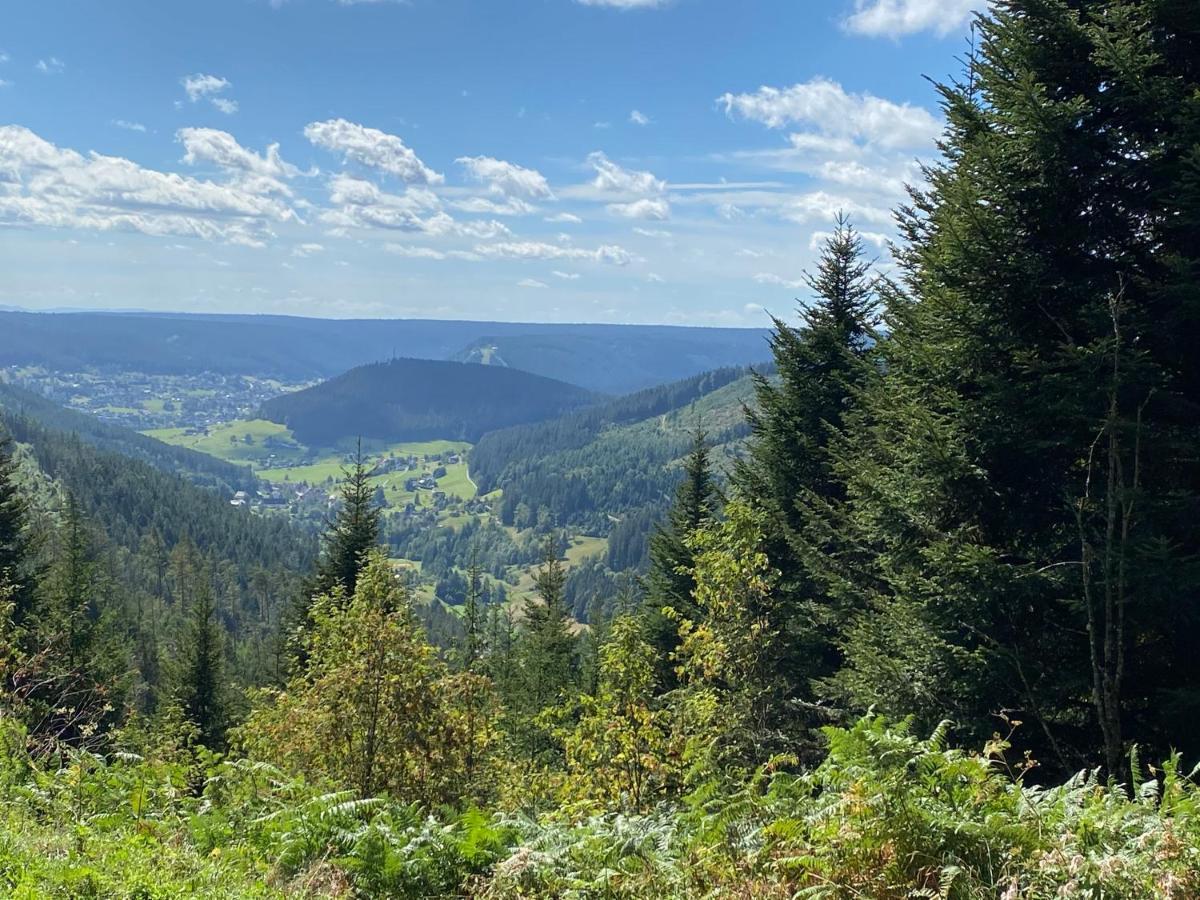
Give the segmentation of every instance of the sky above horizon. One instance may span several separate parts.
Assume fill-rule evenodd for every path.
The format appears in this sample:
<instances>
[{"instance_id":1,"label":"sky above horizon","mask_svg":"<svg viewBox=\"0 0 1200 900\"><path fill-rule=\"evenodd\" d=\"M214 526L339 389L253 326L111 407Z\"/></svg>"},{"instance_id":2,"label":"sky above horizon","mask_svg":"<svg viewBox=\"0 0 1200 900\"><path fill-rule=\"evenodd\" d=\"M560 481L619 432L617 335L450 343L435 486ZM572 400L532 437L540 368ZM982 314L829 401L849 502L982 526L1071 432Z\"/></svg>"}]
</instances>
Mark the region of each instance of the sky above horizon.
<instances>
[{"instance_id":1,"label":"sky above horizon","mask_svg":"<svg viewBox=\"0 0 1200 900\"><path fill-rule=\"evenodd\" d=\"M43 0L11 3L0 16L0 305L36 309L143 309L191 312L759 326L770 312L787 317L807 294L802 278L838 210L846 211L885 267L894 207L935 149L942 122L933 85L958 73L975 0L214 0L197 5L144 0Z\"/></svg>"}]
</instances>

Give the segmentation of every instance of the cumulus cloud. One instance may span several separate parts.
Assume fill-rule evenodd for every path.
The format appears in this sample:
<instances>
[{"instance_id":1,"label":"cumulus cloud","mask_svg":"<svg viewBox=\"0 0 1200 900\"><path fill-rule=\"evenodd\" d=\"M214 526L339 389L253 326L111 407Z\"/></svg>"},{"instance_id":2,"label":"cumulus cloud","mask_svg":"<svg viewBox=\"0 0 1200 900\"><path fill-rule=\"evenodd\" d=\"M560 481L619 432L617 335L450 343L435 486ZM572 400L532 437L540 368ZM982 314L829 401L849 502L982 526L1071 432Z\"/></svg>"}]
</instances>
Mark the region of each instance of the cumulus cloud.
<instances>
[{"instance_id":1,"label":"cumulus cloud","mask_svg":"<svg viewBox=\"0 0 1200 900\"><path fill-rule=\"evenodd\" d=\"M941 126L937 118L926 109L906 103L900 104L865 93L855 94L846 92L839 83L826 78L815 79L785 88L763 86L753 93L727 93L718 98L729 116L740 116L776 129L791 124L813 127L824 137L859 140L891 148L928 147L940 133Z\"/></svg>"},{"instance_id":2,"label":"cumulus cloud","mask_svg":"<svg viewBox=\"0 0 1200 900\"><path fill-rule=\"evenodd\" d=\"M541 281L531 278L525 278L517 282L517 286L525 288L534 288L541 289L548 288L547 284Z\"/></svg>"},{"instance_id":3,"label":"cumulus cloud","mask_svg":"<svg viewBox=\"0 0 1200 900\"><path fill-rule=\"evenodd\" d=\"M894 38L922 31L932 31L939 35L944 36L961 29L968 23L973 13L986 8L986 0L856 0L854 13L844 20L844 26L851 32L869 36L882 36Z\"/></svg>"},{"instance_id":4,"label":"cumulus cloud","mask_svg":"<svg viewBox=\"0 0 1200 900\"><path fill-rule=\"evenodd\" d=\"M458 158L456 162L464 167L469 177L488 186L490 190L499 195L537 200L542 199L552 199L553 195L544 176L536 170L523 167L506 161L484 156Z\"/></svg>"},{"instance_id":5,"label":"cumulus cloud","mask_svg":"<svg viewBox=\"0 0 1200 900\"><path fill-rule=\"evenodd\" d=\"M121 119L115 119L110 123L114 126L126 130L142 133L146 133L147 129L145 125L140 123Z\"/></svg>"},{"instance_id":6,"label":"cumulus cloud","mask_svg":"<svg viewBox=\"0 0 1200 900\"><path fill-rule=\"evenodd\" d=\"M608 204L606 208L612 214L626 218L661 221L669 218L670 208L666 200L659 198L643 198L632 202Z\"/></svg>"},{"instance_id":7,"label":"cumulus cloud","mask_svg":"<svg viewBox=\"0 0 1200 900\"><path fill-rule=\"evenodd\" d=\"M411 149L406 146L400 137L339 118L308 124L304 130L304 135L314 145L342 156L344 161L353 161L399 178L407 183L424 184L441 184L444 180L443 176L426 166Z\"/></svg>"},{"instance_id":8,"label":"cumulus cloud","mask_svg":"<svg viewBox=\"0 0 1200 900\"><path fill-rule=\"evenodd\" d=\"M551 274L556 277L565 280L577 280L581 277L579 273L571 273L558 270L553 270Z\"/></svg>"},{"instance_id":9,"label":"cumulus cloud","mask_svg":"<svg viewBox=\"0 0 1200 900\"><path fill-rule=\"evenodd\" d=\"M609 160L603 152L597 151L588 155L588 162L596 172L596 176L592 183L597 190L608 192L631 194L662 194L666 188L666 182L656 177L648 171L640 171L628 170Z\"/></svg>"},{"instance_id":10,"label":"cumulus cloud","mask_svg":"<svg viewBox=\"0 0 1200 900\"><path fill-rule=\"evenodd\" d=\"M234 137L227 132L210 128L183 128L176 132L176 139L183 145L185 152L183 159L186 164L211 163L225 170L278 179L293 178L301 173L298 168L281 160L278 143L269 145L265 154L261 155L240 145Z\"/></svg>"},{"instance_id":11,"label":"cumulus cloud","mask_svg":"<svg viewBox=\"0 0 1200 900\"><path fill-rule=\"evenodd\" d=\"M338 230L352 227L404 231L439 236L455 235L481 239L490 239L510 234L508 227L496 221L475 221L459 222L443 210L440 199L428 188L416 186L407 188L403 194L385 192L372 182L340 172L329 181L329 198L332 206L321 213L320 220Z\"/></svg>"},{"instance_id":12,"label":"cumulus cloud","mask_svg":"<svg viewBox=\"0 0 1200 900\"><path fill-rule=\"evenodd\" d=\"M77 228L101 231L131 231L154 235L185 236L257 247L272 237L271 223L298 221L298 216L286 202L251 183L217 183L149 169L122 158L60 148L20 125L0 127L0 222L11 225Z\"/></svg>"},{"instance_id":13,"label":"cumulus cloud","mask_svg":"<svg viewBox=\"0 0 1200 900\"><path fill-rule=\"evenodd\" d=\"M219 95L232 86L227 79L209 74L198 73L185 76L180 80L189 101L193 103L206 99L219 111L227 115L232 115L238 111L238 105L236 101Z\"/></svg>"},{"instance_id":14,"label":"cumulus cloud","mask_svg":"<svg viewBox=\"0 0 1200 900\"><path fill-rule=\"evenodd\" d=\"M547 217L543 220L549 223L559 223L580 224L584 220L575 214L565 212L561 212Z\"/></svg>"},{"instance_id":15,"label":"cumulus cloud","mask_svg":"<svg viewBox=\"0 0 1200 900\"><path fill-rule=\"evenodd\" d=\"M632 254L618 245L603 245L593 250L533 241L513 241L490 244L477 245L474 251L483 257L493 259L542 260L576 260L606 263L619 266L628 265L633 259Z\"/></svg>"},{"instance_id":16,"label":"cumulus cloud","mask_svg":"<svg viewBox=\"0 0 1200 900\"><path fill-rule=\"evenodd\" d=\"M661 229L650 229L642 227L634 227L633 231L638 234L647 237L659 239L666 239L672 237L672 232Z\"/></svg>"},{"instance_id":17,"label":"cumulus cloud","mask_svg":"<svg viewBox=\"0 0 1200 900\"><path fill-rule=\"evenodd\" d=\"M325 251L325 247L319 243L307 242L295 246L292 251L292 256L301 258Z\"/></svg>"},{"instance_id":18,"label":"cumulus cloud","mask_svg":"<svg viewBox=\"0 0 1200 900\"><path fill-rule=\"evenodd\" d=\"M65 64L58 58L52 56L45 59L39 59L36 64L35 68L44 74L61 74L65 69Z\"/></svg>"},{"instance_id":19,"label":"cumulus cloud","mask_svg":"<svg viewBox=\"0 0 1200 900\"><path fill-rule=\"evenodd\" d=\"M194 103L205 97L222 92L232 85L227 79L209 74L198 74L184 76L181 81L189 100Z\"/></svg>"},{"instance_id":20,"label":"cumulus cloud","mask_svg":"<svg viewBox=\"0 0 1200 900\"><path fill-rule=\"evenodd\" d=\"M650 118L635 108L631 111L629 118L629 122L634 125L643 126L650 124Z\"/></svg>"}]
</instances>

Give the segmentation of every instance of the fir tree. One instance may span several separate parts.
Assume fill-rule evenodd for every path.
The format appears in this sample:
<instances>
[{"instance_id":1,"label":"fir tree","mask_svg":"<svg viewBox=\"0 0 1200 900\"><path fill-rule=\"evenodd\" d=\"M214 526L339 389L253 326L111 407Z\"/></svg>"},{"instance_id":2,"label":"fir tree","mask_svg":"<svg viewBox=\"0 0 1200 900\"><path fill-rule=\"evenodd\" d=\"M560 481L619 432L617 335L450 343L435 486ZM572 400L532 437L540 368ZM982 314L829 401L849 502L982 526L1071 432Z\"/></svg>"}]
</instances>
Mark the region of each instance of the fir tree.
<instances>
[{"instance_id":1,"label":"fir tree","mask_svg":"<svg viewBox=\"0 0 1200 900\"><path fill-rule=\"evenodd\" d=\"M645 598L643 604L643 620L647 638L655 652L655 658L660 670L657 674L660 685L668 689L675 684L674 671L670 656L679 646L678 623L679 618L694 618L697 612L694 600L694 554L689 538L715 514L718 503L718 491L711 472L710 449L706 433L697 426L691 450L684 463L684 478L677 488L673 505L665 522L656 529L649 542L650 567L645 579Z\"/></svg>"},{"instance_id":2,"label":"fir tree","mask_svg":"<svg viewBox=\"0 0 1200 900\"><path fill-rule=\"evenodd\" d=\"M185 717L197 728L199 742L211 750L222 750L225 744L225 730L228 725L228 689L225 674L222 628L211 586L206 578L199 578L192 591L192 602L180 651L178 698Z\"/></svg>"},{"instance_id":3,"label":"fir tree","mask_svg":"<svg viewBox=\"0 0 1200 900\"><path fill-rule=\"evenodd\" d=\"M360 439L353 465L343 472L343 482L341 488L341 505L325 536L322 556L319 563L312 594L328 594L339 586L347 598L354 596L358 576L365 565L368 554L377 546L380 540L381 511L375 500L375 493L369 479L371 468L363 454Z\"/></svg>"},{"instance_id":4,"label":"fir tree","mask_svg":"<svg viewBox=\"0 0 1200 900\"><path fill-rule=\"evenodd\" d=\"M755 375L755 404L746 411L751 430L747 457L739 462L733 475L737 495L762 512L765 551L779 577L774 589L780 596L772 624L778 682L789 686L779 695L773 725L787 730L803 725L794 712L813 695L812 682L832 673L837 666L836 627L842 615L808 561L813 511L839 501L844 489L831 455L832 438L843 426L870 371L868 360L876 318L878 280L866 258L862 239L844 215L837 216L833 234L825 240L816 270L805 277L814 299L800 310L800 325L793 327L776 317L770 342L777 376Z\"/></svg>"},{"instance_id":5,"label":"fir tree","mask_svg":"<svg viewBox=\"0 0 1200 900\"><path fill-rule=\"evenodd\" d=\"M34 605L37 575L35 568L29 527L28 503L19 482L19 466L14 454L12 439L4 434L0 439L0 574L9 586L12 608L11 615L13 623L18 627L22 625Z\"/></svg>"}]
</instances>

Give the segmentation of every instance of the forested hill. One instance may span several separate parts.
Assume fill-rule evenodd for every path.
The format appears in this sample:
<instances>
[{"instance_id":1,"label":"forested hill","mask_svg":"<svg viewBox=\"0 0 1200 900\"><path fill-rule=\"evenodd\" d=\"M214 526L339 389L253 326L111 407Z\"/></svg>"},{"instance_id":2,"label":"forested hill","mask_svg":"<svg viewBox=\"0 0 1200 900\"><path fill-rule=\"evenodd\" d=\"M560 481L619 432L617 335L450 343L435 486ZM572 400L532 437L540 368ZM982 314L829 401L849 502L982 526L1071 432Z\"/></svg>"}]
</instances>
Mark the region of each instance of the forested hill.
<instances>
[{"instance_id":1,"label":"forested hill","mask_svg":"<svg viewBox=\"0 0 1200 900\"><path fill-rule=\"evenodd\" d=\"M345 438L363 437L393 441L440 439L476 441L483 434L494 429L551 418L597 401L597 397L583 388L519 370L473 364L415 359L397 359L361 366L314 387L272 399L261 407L260 417L287 425L299 440L312 446L330 446Z\"/></svg>"},{"instance_id":2,"label":"forested hill","mask_svg":"<svg viewBox=\"0 0 1200 900\"><path fill-rule=\"evenodd\" d=\"M729 343L717 342L693 329L632 329L618 336L604 331L584 331L569 333L533 333L489 336L474 342L452 358L460 361L512 367L556 378L610 394L623 394L684 379L695 374L724 367L756 363L767 355L767 344L757 332L741 332Z\"/></svg>"},{"instance_id":3,"label":"forested hill","mask_svg":"<svg viewBox=\"0 0 1200 900\"><path fill-rule=\"evenodd\" d=\"M503 342L504 352L521 361L513 366L603 392L624 392L691 375L718 366L751 364L764 356L766 330L667 326L510 323L405 319L341 320L272 316L193 315L138 313L36 313L1 311L0 316L0 365L36 365L63 371L98 369L155 373L193 373L252 374L297 381L332 377L353 367L396 356L446 360L460 357L481 341ZM536 353L524 352L536 338Z\"/></svg>"},{"instance_id":4,"label":"forested hill","mask_svg":"<svg viewBox=\"0 0 1200 900\"><path fill-rule=\"evenodd\" d=\"M525 527L544 518L559 524L575 524L595 533L607 533L616 520L634 527L628 538L630 546L642 544L652 521L657 518L681 474L677 462L687 453L697 427L704 428L712 445L730 454L747 432L743 406L753 395L749 369L725 368L620 398L549 421L492 432L484 436L471 453L471 472L481 491L505 489L502 516L508 523ZM623 543L619 524L613 537Z\"/></svg>"},{"instance_id":5,"label":"forested hill","mask_svg":"<svg viewBox=\"0 0 1200 900\"><path fill-rule=\"evenodd\" d=\"M104 422L90 415L63 407L39 394L13 385L0 383L0 410L4 411L6 419L27 418L52 431L76 436L80 441L98 449L143 462L162 472L183 476L195 484L215 489L227 495L239 490L254 490L256 479L249 468L232 464L204 453L170 445L127 428Z\"/></svg>"}]
</instances>

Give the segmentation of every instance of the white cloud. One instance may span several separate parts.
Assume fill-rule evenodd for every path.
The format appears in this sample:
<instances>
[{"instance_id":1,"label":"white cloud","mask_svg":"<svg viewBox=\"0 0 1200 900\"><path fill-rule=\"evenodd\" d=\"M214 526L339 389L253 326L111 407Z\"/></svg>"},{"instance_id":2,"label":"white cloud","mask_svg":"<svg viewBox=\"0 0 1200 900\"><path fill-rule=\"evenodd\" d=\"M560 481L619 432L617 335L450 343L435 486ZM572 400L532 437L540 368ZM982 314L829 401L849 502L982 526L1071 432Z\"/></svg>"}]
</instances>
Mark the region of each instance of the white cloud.
<instances>
[{"instance_id":1,"label":"white cloud","mask_svg":"<svg viewBox=\"0 0 1200 900\"><path fill-rule=\"evenodd\" d=\"M510 235L509 229L501 223L492 220L459 222L442 209L440 199L428 187L408 187L403 194L386 193L373 183L344 173L339 173L329 180L329 195L332 208L324 210L320 215L321 222L336 229L344 229L352 227L404 231L439 236L462 236L480 239L489 239Z\"/></svg>"},{"instance_id":2,"label":"white cloud","mask_svg":"<svg viewBox=\"0 0 1200 900\"><path fill-rule=\"evenodd\" d=\"M472 179L487 184L493 192L510 197L520 197L528 199L552 199L553 195L544 176L536 170L523 167L506 161L484 156L460 157L455 161L464 167Z\"/></svg>"},{"instance_id":3,"label":"white cloud","mask_svg":"<svg viewBox=\"0 0 1200 900\"><path fill-rule=\"evenodd\" d=\"M631 111L629 118L629 122L634 125L643 126L650 124L651 120L647 116L636 109Z\"/></svg>"},{"instance_id":4,"label":"white cloud","mask_svg":"<svg viewBox=\"0 0 1200 900\"><path fill-rule=\"evenodd\" d=\"M651 283L665 283L665 279L661 276L652 272L647 274L646 280Z\"/></svg>"},{"instance_id":5,"label":"white cloud","mask_svg":"<svg viewBox=\"0 0 1200 900\"><path fill-rule=\"evenodd\" d=\"M849 94L836 82L823 77L782 89L764 86L752 93L735 94L727 93L718 98L729 116L735 115L776 128L793 123L815 127L821 136L857 140L892 148L926 147L940 135L941 126L936 117L926 109L906 103L900 104L865 93Z\"/></svg>"},{"instance_id":6,"label":"white cloud","mask_svg":"<svg viewBox=\"0 0 1200 900\"><path fill-rule=\"evenodd\" d=\"M796 289L803 288L806 284L804 279L789 280L772 273L758 273L753 276L754 281L762 284L786 287L790 289Z\"/></svg>"},{"instance_id":7,"label":"white cloud","mask_svg":"<svg viewBox=\"0 0 1200 900\"><path fill-rule=\"evenodd\" d=\"M556 277L565 280L577 280L581 277L579 273L571 273L558 270L553 270L551 274Z\"/></svg>"},{"instance_id":8,"label":"white cloud","mask_svg":"<svg viewBox=\"0 0 1200 900\"><path fill-rule=\"evenodd\" d=\"M603 245L594 250L529 241L476 245L475 252L484 257L497 259L546 260L577 260L607 263L623 267L633 261L633 256L626 250L616 245Z\"/></svg>"},{"instance_id":9,"label":"white cloud","mask_svg":"<svg viewBox=\"0 0 1200 900\"><path fill-rule=\"evenodd\" d=\"M390 242L383 245L384 251L404 258L438 260L454 259L469 261L480 261L482 257L471 251L454 250L442 251L427 246L404 245Z\"/></svg>"},{"instance_id":10,"label":"white cloud","mask_svg":"<svg viewBox=\"0 0 1200 900\"><path fill-rule=\"evenodd\" d=\"M301 258L325 251L325 247L318 243L308 242L295 246L292 251L292 256Z\"/></svg>"},{"instance_id":11,"label":"white cloud","mask_svg":"<svg viewBox=\"0 0 1200 900\"><path fill-rule=\"evenodd\" d=\"M126 130L143 133L147 132L146 126L140 123L121 119L117 119L110 122L114 126Z\"/></svg>"},{"instance_id":12,"label":"white cloud","mask_svg":"<svg viewBox=\"0 0 1200 900\"><path fill-rule=\"evenodd\" d=\"M408 183L429 184L441 184L444 179L442 175L427 167L399 137L339 118L308 124L304 130L304 135L314 145L341 155L345 161L353 161L395 176Z\"/></svg>"},{"instance_id":13,"label":"white cloud","mask_svg":"<svg viewBox=\"0 0 1200 900\"><path fill-rule=\"evenodd\" d=\"M4 52L0 52L0 64L6 63L10 61L10 57L8 53Z\"/></svg>"},{"instance_id":14,"label":"white cloud","mask_svg":"<svg viewBox=\"0 0 1200 900\"><path fill-rule=\"evenodd\" d=\"M542 289L548 288L547 284L538 280L530 278L525 278L516 283L518 287Z\"/></svg>"},{"instance_id":15,"label":"white cloud","mask_svg":"<svg viewBox=\"0 0 1200 900\"><path fill-rule=\"evenodd\" d=\"M12 86L13 82L9 80L0 79L0 89L6 88Z\"/></svg>"},{"instance_id":16,"label":"white cloud","mask_svg":"<svg viewBox=\"0 0 1200 900\"><path fill-rule=\"evenodd\" d=\"M407 258L442 260L446 258L446 253L429 247L409 245L403 245L389 242L384 244L383 248L387 253Z\"/></svg>"},{"instance_id":17,"label":"white cloud","mask_svg":"<svg viewBox=\"0 0 1200 900\"><path fill-rule=\"evenodd\" d=\"M845 19L844 24L849 31L868 36L883 36L895 38L905 35L928 30L944 36L965 27L973 13L986 8L986 0L856 0L854 13Z\"/></svg>"},{"instance_id":18,"label":"white cloud","mask_svg":"<svg viewBox=\"0 0 1200 900\"><path fill-rule=\"evenodd\" d=\"M638 226L633 228L634 232L642 236L660 239L667 239L672 237L672 232L661 229L650 229Z\"/></svg>"},{"instance_id":19,"label":"white cloud","mask_svg":"<svg viewBox=\"0 0 1200 900\"><path fill-rule=\"evenodd\" d=\"M599 191L642 195L649 194L659 194L665 191L667 183L647 171L637 171L625 169L607 158L603 152L597 151L588 155L588 162L597 173L592 185Z\"/></svg>"},{"instance_id":20,"label":"white cloud","mask_svg":"<svg viewBox=\"0 0 1200 900\"><path fill-rule=\"evenodd\" d=\"M231 86L230 82L224 78L208 74L200 74L186 75L180 80L189 100L194 103L203 98L223 92Z\"/></svg>"},{"instance_id":21,"label":"white cloud","mask_svg":"<svg viewBox=\"0 0 1200 900\"><path fill-rule=\"evenodd\" d=\"M59 74L63 72L65 68L65 64L59 59L53 56L46 59L39 59L36 64L35 68L44 74Z\"/></svg>"},{"instance_id":22,"label":"white cloud","mask_svg":"<svg viewBox=\"0 0 1200 900\"><path fill-rule=\"evenodd\" d=\"M561 212L547 217L543 220L549 223L561 223L580 224L584 220L575 214L565 212Z\"/></svg>"},{"instance_id":23,"label":"white cloud","mask_svg":"<svg viewBox=\"0 0 1200 900\"><path fill-rule=\"evenodd\" d=\"M498 201L483 197L477 197L454 201L450 204L454 209L474 214L510 216L527 215L537 212L537 208L519 198L511 197Z\"/></svg>"},{"instance_id":24,"label":"white cloud","mask_svg":"<svg viewBox=\"0 0 1200 900\"><path fill-rule=\"evenodd\" d=\"M261 246L272 237L271 223L298 221L296 213L286 202L256 189L255 184L224 184L144 168L126 159L93 152L85 156L73 150L60 148L21 126L0 126L0 222L11 225L76 228L100 231L131 231L154 235L186 236L249 246Z\"/></svg>"},{"instance_id":25,"label":"white cloud","mask_svg":"<svg viewBox=\"0 0 1200 900\"><path fill-rule=\"evenodd\" d=\"M226 97L218 96L232 86L227 79L209 74L202 74L199 73L185 76L181 79L181 83L190 102L194 103L207 98L214 108L226 115L232 115L238 111L238 103Z\"/></svg>"},{"instance_id":26,"label":"white cloud","mask_svg":"<svg viewBox=\"0 0 1200 900\"><path fill-rule=\"evenodd\" d=\"M606 208L612 214L626 218L661 221L668 219L670 214L670 206L666 200L659 198L643 198L632 202L608 204Z\"/></svg>"},{"instance_id":27,"label":"white cloud","mask_svg":"<svg viewBox=\"0 0 1200 900\"><path fill-rule=\"evenodd\" d=\"M183 161L190 165L211 163L227 171L273 179L286 179L295 177L301 173L296 167L282 160L277 143L268 146L265 154L261 155L240 145L234 137L227 132L210 128L183 128L176 132L176 138L185 148Z\"/></svg>"}]
</instances>

